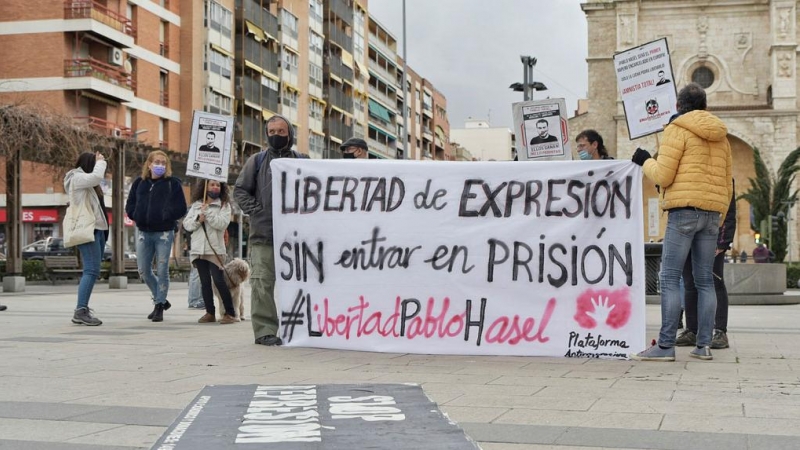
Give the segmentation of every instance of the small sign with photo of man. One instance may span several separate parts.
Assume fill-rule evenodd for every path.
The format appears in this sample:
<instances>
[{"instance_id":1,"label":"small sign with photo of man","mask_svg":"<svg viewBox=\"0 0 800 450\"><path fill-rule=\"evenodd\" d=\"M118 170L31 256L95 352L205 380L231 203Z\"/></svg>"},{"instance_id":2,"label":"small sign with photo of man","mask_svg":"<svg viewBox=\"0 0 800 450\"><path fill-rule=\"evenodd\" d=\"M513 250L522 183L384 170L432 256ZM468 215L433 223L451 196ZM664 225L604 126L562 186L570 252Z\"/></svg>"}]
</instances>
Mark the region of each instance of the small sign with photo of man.
<instances>
[{"instance_id":1,"label":"small sign with photo of man","mask_svg":"<svg viewBox=\"0 0 800 450\"><path fill-rule=\"evenodd\" d=\"M564 99L546 99L548 100L521 102L513 104L512 108L517 139L517 151L520 160L571 160L572 156L567 128L566 104Z\"/></svg>"},{"instance_id":2,"label":"small sign with photo of man","mask_svg":"<svg viewBox=\"0 0 800 450\"><path fill-rule=\"evenodd\" d=\"M625 114L630 139L634 139L662 131L676 111L677 98L668 46L666 37L624 51L614 55L614 63L619 91Z\"/></svg>"},{"instance_id":3,"label":"small sign with photo of man","mask_svg":"<svg viewBox=\"0 0 800 450\"><path fill-rule=\"evenodd\" d=\"M194 111L193 118L186 175L223 182L227 182L233 134L233 117L198 111Z\"/></svg>"}]
</instances>

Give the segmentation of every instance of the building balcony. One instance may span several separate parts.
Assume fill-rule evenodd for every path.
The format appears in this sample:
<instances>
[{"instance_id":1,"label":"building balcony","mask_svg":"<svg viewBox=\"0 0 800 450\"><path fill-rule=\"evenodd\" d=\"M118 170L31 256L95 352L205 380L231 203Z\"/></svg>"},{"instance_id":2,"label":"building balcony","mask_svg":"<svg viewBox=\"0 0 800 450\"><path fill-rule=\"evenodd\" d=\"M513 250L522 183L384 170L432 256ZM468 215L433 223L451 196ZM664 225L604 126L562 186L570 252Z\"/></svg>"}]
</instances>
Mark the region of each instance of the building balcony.
<instances>
[{"instance_id":1,"label":"building balcony","mask_svg":"<svg viewBox=\"0 0 800 450\"><path fill-rule=\"evenodd\" d=\"M329 63L328 66L330 73L344 80L353 81L353 69L344 65L340 57L336 56L332 56L329 58L327 58Z\"/></svg>"},{"instance_id":2,"label":"building balcony","mask_svg":"<svg viewBox=\"0 0 800 450\"><path fill-rule=\"evenodd\" d=\"M424 115L430 118L433 118L432 108L431 105L423 102L422 106L423 106L422 110L423 114Z\"/></svg>"},{"instance_id":3,"label":"building balcony","mask_svg":"<svg viewBox=\"0 0 800 450\"><path fill-rule=\"evenodd\" d=\"M395 61L397 56L396 50L392 49L388 44L381 40L371 33L370 32L368 39L368 45L372 46L376 50L382 54L388 59Z\"/></svg>"},{"instance_id":4,"label":"building balcony","mask_svg":"<svg viewBox=\"0 0 800 450\"><path fill-rule=\"evenodd\" d=\"M369 97L380 102L391 112L396 115L397 111L391 106L396 104L396 100L391 96L384 93L371 86L368 88Z\"/></svg>"},{"instance_id":5,"label":"building balcony","mask_svg":"<svg viewBox=\"0 0 800 450\"><path fill-rule=\"evenodd\" d=\"M371 72L372 72L379 76L382 80L384 82L394 87L400 87L394 84L394 80L396 80L396 73L393 73L380 65L371 59L368 61L368 66Z\"/></svg>"},{"instance_id":6,"label":"building balcony","mask_svg":"<svg viewBox=\"0 0 800 450\"><path fill-rule=\"evenodd\" d=\"M343 142L349 138L353 135L353 127L345 124L340 118L336 117L327 117L325 120L325 130L326 134L339 140Z\"/></svg>"},{"instance_id":7,"label":"building balcony","mask_svg":"<svg viewBox=\"0 0 800 450\"><path fill-rule=\"evenodd\" d=\"M77 28L87 31L92 31L125 47L133 47L136 30L131 21L122 14L109 9L98 2L91 0L64 0L64 18L69 21L86 21L79 22Z\"/></svg>"},{"instance_id":8,"label":"building balcony","mask_svg":"<svg viewBox=\"0 0 800 450\"><path fill-rule=\"evenodd\" d=\"M352 113L353 109L353 98L342 90L337 88L331 87L329 86L327 90L327 97L326 99L331 106L334 106L346 112Z\"/></svg>"},{"instance_id":9,"label":"building balcony","mask_svg":"<svg viewBox=\"0 0 800 450\"><path fill-rule=\"evenodd\" d=\"M392 159L396 159L396 149L391 148L387 145L376 140L369 136L368 140L368 144L369 150L375 153L378 153L387 158Z\"/></svg>"},{"instance_id":10,"label":"building balcony","mask_svg":"<svg viewBox=\"0 0 800 450\"><path fill-rule=\"evenodd\" d=\"M423 138L428 140L430 142L434 141L433 140L433 135L431 129L423 126L422 131Z\"/></svg>"},{"instance_id":11,"label":"building balcony","mask_svg":"<svg viewBox=\"0 0 800 450\"><path fill-rule=\"evenodd\" d=\"M73 117L76 124L86 127L102 135L110 136L118 138L131 138L133 135L133 129L97 117L89 116Z\"/></svg>"},{"instance_id":12,"label":"building balcony","mask_svg":"<svg viewBox=\"0 0 800 450\"><path fill-rule=\"evenodd\" d=\"M353 25L354 14L352 6L349 6L344 0L330 0L328 3L328 7L325 12L328 19L338 18L345 22L349 25Z\"/></svg>"},{"instance_id":13,"label":"building balcony","mask_svg":"<svg viewBox=\"0 0 800 450\"><path fill-rule=\"evenodd\" d=\"M128 102L133 101L135 84L131 76L121 71L117 66L110 65L91 58L65 60L65 78L75 78L69 81L64 89L72 89L93 90L120 101Z\"/></svg>"},{"instance_id":14,"label":"building balcony","mask_svg":"<svg viewBox=\"0 0 800 450\"><path fill-rule=\"evenodd\" d=\"M353 52L353 38L345 33L345 31L333 25L331 25L326 28L328 38L337 45L351 53Z\"/></svg>"}]
</instances>

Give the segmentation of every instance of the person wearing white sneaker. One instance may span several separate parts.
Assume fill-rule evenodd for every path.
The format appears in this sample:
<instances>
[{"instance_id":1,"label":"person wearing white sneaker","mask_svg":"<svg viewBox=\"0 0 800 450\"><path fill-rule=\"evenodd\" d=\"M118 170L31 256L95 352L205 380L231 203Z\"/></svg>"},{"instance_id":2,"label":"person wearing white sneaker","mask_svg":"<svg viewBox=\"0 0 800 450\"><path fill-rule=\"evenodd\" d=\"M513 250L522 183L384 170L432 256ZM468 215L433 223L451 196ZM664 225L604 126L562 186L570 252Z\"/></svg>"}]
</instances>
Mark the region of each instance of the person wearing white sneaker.
<instances>
[{"instance_id":1,"label":"person wearing white sneaker","mask_svg":"<svg viewBox=\"0 0 800 450\"><path fill-rule=\"evenodd\" d=\"M692 356L711 360L709 347L712 339L716 301L712 271L721 218L726 215L733 192L731 147L727 139L728 129L719 118L706 111L707 105L706 93L698 83L689 83L678 93L677 106L678 115L672 117L664 130L664 136L655 159L645 150L637 148L631 160L642 167L644 175L662 188L661 206L668 214L663 250L660 277L662 322L658 340L651 348L634 355L632 359L666 361L674 360L674 349L678 325L681 316L680 281L684 265L691 250L692 270L698 295L698 309L697 350L692 352Z\"/></svg>"}]
</instances>

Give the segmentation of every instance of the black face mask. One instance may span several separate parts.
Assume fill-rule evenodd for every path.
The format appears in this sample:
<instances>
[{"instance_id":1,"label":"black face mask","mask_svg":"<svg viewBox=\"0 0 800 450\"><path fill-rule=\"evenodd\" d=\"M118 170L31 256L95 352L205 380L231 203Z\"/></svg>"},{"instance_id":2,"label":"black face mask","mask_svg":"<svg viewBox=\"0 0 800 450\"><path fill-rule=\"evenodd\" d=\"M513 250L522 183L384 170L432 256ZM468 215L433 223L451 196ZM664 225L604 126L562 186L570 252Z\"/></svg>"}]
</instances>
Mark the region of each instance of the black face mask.
<instances>
[{"instance_id":1,"label":"black face mask","mask_svg":"<svg viewBox=\"0 0 800 450\"><path fill-rule=\"evenodd\" d=\"M275 150L283 150L287 145L289 141L289 137L287 136L273 135L268 137L268 141L271 148Z\"/></svg>"},{"instance_id":2,"label":"black face mask","mask_svg":"<svg viewBox=\"0 0 800 450\"><path fill-rule=\"evenodd\" d=\"M342 156L343 159L355 159L355 153L351 152L344 152Z\"/></svg>"}]
</instances>

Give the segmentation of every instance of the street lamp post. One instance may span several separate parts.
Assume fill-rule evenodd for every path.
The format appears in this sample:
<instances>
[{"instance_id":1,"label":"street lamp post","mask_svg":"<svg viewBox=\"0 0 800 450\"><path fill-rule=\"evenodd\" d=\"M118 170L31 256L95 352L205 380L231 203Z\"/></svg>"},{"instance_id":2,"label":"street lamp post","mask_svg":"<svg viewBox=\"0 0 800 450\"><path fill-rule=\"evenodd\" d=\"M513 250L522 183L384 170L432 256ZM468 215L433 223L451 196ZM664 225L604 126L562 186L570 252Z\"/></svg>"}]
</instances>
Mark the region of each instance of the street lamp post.
<instances>
[{"instance_id":1,"label":"street lamp post","mask_svg":"<svg viewBox=\"0 0 800 450\"><path fill-rule=\"evenodd\" d=\"M537 81L533 81L533 68L537 62L537 58L521 54L520 59L523 64L523 83L515 82L508 87L517 92L523 92L524 101L532 100L533 98L532 91L538 91L547 90L547 87L542 83Z\"/></svg>"},{"instance_id":2,"label":"street lamp post","mask_svg":"<svg viewBox=\"0 0 800 450\"><path fill-rule=\"evenodd\" d=\"M403 159L408 161L409 157L408 146L409 148L408 137L409 133L408 128L408 120L409 96L407 90L407 61L406 16L406 0L403 0L402 5L402 17L403 39L403 71L401 83L402 83L401 89L403 90L403 128L404 136L402 136L403 142Z\"/></svg>"}]
</instances>

